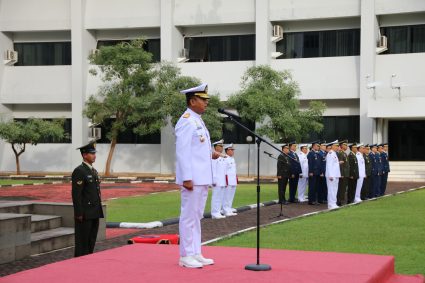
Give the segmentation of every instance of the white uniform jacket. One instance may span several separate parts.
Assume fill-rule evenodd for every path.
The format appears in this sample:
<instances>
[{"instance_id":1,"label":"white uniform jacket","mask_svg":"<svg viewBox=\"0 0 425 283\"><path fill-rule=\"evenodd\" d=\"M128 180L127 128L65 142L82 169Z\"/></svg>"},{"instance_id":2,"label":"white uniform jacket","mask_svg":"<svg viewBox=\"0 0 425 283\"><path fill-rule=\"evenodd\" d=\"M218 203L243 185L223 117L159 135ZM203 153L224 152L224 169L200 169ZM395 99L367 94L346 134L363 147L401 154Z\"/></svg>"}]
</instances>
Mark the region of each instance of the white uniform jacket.
<instances>
[{"instance_id":1,"label":"white uniform jacket","mask_svg":"<svg viewBox=\"0 0 425 283\"><path fill-rule=\"evenodd\" d=\"M326 157L326 177L329 178L337 178L341 177L340 171L340 167L338 158L336 153L334 152L336 151L330 150Z\"/></svg>"},{"instance_id":2,"label":"white uniform jacket","mask_svg":"<svg viewBox=\"0 0 425 283\"><path fill-rule=\"evenodd\" d=\"M302 152L299 152L298 154L301 168L302 172L302 174L301 172L303 178L308 178L308 175L309 171L307 155Z\"/></svg>"},{"instance_id":3,"label":"white uniform jacket","mask_svg":"<svg viewBox=\"0 0 425 283\"><path fill-rule=\"evenodd\" d=\"M222 157L220 157L212 161L212 167L213 181L213 185L217 186L218 187L224 187L227 185L226 180L226 173L227 163L226 158Z\"/></svg>"},{"instance_id":4,"label":"white uniform jacket","mask_svg":"<svg viewBox=\"0 0 425 283\"><path fill-rule=\"evenodd\" d=\"M180 118L175 127L176 143L176 184L182 185L183 181L192 180L193 185L212 185L212 170L211 147L210 135L200 115L188 108Z\"/></svg>"},{"instance_id":5,"label":"white uniform jacket","mask_svg":"<svg viewBox=\"0 0 425 283\"><path fill-rule=\"evenodd\" d=\"M366 177L365 166L365 161L362 153L358 152L357 151L356 156L358 165L359 177L360 178L364 178Z\"/></svg>"},{"instance_id":6,"label":"white uniform jacket","mask_svg":"<svg viewBox=\"0 0 425 283\"><path fill-rule=\"evenodd\" d=\"M226 161L227 164L226 169L226 175L227 185L230 186L236 186L238 183L238 179L236 169L236 165L235 160L233 157L227 156Z\"/></svg>"}]
</instances>

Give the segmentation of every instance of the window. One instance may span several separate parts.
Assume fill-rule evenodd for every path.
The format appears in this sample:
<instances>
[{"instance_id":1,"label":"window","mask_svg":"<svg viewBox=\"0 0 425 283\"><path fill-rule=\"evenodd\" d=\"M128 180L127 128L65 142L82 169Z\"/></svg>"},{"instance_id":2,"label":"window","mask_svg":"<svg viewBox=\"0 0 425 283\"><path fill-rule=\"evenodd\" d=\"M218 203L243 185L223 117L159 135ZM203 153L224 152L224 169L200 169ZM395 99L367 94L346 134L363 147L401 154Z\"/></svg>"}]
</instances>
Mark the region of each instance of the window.
<instances>
[{"instance_id":1,"label":"window","mask_svg":"<svg viewBox=\"0 0 425 283\"><path fill-rule=\"evenodd\" d=\"M53 65L71 65L71 42L33 42L29 43L14 43L14 50L18 52L18 61L14 66L30 66Z\"/></svg>"},{"instance_id":2,"label":"window","mask_svg":"<svg viewBox=\"0 0 425 283\"><path fill-rule=\"evenodd\" d=\"M360 29L349 29L347 30L317 31L309 32L284 33L283 40L276 43L276 51L284 53L277 59L301 58L324 57L347 56L356 56L360 54Z\"/></svg>"},{"instance_id":3,"label":"window","mask_svg":"<svg viewBox=\"0 0 425 283\"><path fill-rule=\"evenodd\" d=\"M252 136L251 134L244 129L235 124L228 118L224 118L223 123L223 138L226 144L232 143L241 144L247 144L249 143L245 140L248 135ZM243 121L240 119L236 119L240 122L247 126L250 130L255 131L255 122L249 121ZM254 139L253 141L250 143L254 143Z\"/></svg>"},{"instance_id":4,"label":"window","mask_svg":"<svg viewBox=\"0 0 425 283\"><path fill-rule=\"evenodd\" d=\"M308 139L308 141L319 140L326 140L328 143L337 139L348 139L349 142L360 142L360 116L323 116L323 123L324 127L322 133L312 133Z\"/></svg>"},{"instance_id":5,"label":"window","mask_svg":"<svg viewBox=\"0 0 425 283\"><path fill-rule=\"evenodd\" d=\"M65 136L62 140L56 141L55 142L52 138L48 138L44 140L40 141L40 143L72 143L72 119L68 118L66 119L64 119L64 126L63 124L64 130L64 136ZM27 119L14 119L15 121L19 121L23 123L25 123L29 120ZM52 119L44 119L42 120L48 121L52 121Z\"/></svg>"},{"instance_id":6,"label":"window","mask_svg":"<svg viewBox=\"0 0 425 283\"><path fill-rule=\"evenodd\" d=\"M415 25L413 26L406 26L384 27L381 28L381 34L387 37L388 46L388 50L383 54L389 54L412 53L425 52L425 25Z\"/></svg>"},{"instance_id":7,"label":"window","mask_svg":"<svg viewBox=\"0 0 425 283\"><path fill-rule=\"evenodd\" d=\"M421 150L425 142L425 120L418 120L416 121L389 121L388 126L389 157L390 160L395 161L425 161L425 151Z\"/></svg>"},{"instance_id":8,"label":"window","mask_svg":"<svg viewBox=\"0 0 425 283\"><path fill-rule=\"evenodd\" d=\"M161 58L160 51L160 39L146 39L143 48L146 51L152 53L152 62L160 62ZM99 40L97 46L98 49L103 46L113 46L123 42L128 42L128 43L132 40Z\"/></svg>"},{"instance_id":9,"label":"window","mask_svg":"<svg viewBox=\"0 0 425 283\"><path fill-rule=\"evenodd\" d=\"M185 38L185 48L189 49L189 62L227 61L232 61L255 60L255 35L237 35L233 36L222 36L200 37L189 37Z\"/></svg>"},{"instance_id":10,"label":"window","mask_svg":"<svg viewBox=\"0 0 425 283\"><path fill-rule=\"evenodd\" d=\"M131 127L125 131L119 134L117 139L117 143L122 144L161 144L161 136L160 132L153 134L142 136L137 135L133 131ZM112 141L106 137L111 129L113 119L107 119L101 126L97 126L101 128L101 139L97 140L97 143L109 143Z\"/></svg>"}]
</instances>

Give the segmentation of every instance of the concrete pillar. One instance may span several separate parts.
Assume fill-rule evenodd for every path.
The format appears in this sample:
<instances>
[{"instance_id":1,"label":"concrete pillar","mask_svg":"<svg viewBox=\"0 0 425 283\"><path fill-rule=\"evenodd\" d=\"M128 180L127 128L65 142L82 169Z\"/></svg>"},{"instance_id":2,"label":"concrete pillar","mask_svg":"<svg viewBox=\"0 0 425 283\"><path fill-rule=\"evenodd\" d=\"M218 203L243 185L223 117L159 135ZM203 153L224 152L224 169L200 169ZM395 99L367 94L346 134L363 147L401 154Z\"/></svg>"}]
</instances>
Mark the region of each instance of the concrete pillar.
<instances>
[{"instance_id":1,"label":"concrete pillar","mask_svg":"<svg viewBox=\"0 0 425 283\"><path fill-rule=\"evenodd\" d=\"M383 119L383 129L382 142L388 142L388 127L389 123L388 119Z\"/></svg>"},{"instance_id":2,"label":"concrete pillar","mask_svg":"<svg viewBox=\"0 0 425 283\"><path fill-rule=\"evenodd\" d=\"M274 46L274 52L275 50L275 42L273 45L271 41L272 29L272 25L269 20L269 0L256 0L256 6L255 10L256 16L256 65L268 65L270 64L272 48Z\"/></svg>"},{"instance_id":3,"label":"concrete pillar","mask_svg":"<svg viewBox=\"0 0 425 283\"><path fill-rule=\"evenodd\" d=\"M180 51L183 47L183 36L179 29L174 26L174 10L175 0L161 0L161 20L160 24L161 52L161 60L167 61L176 62Z\"/></svg>"},{"instance_id":4,"label":"concrete pillar","mask_svg":"<svg viewBox=\"0 0 425 283\"><path fill-rule=\"evenodd\" d=\"M373 89L366 89L366 75L370 76L370 81L374 81L375 73L376 42L379 36L378 31L379 27L375 13L375 0L361 0L361 36L360 59L360 75L359 73L360 89L359 93L360 99L360 141L368 143L372 142L373 136L373 119L368 117L368 100L373 96Z\"/></svg>"},{"instance_id":5,"label":"concrete pillar","mask_svg":"<svg viewBox=\"0 0 425 283\"><path fill-rule=\"evenodd\" d=\"M71 88L72 102L72 161L70 171L81 162L81 156L78 150L73 150L88 142L88 119L83 117L83 111L86 99L86 88L88 73L88 60L89 50L96 47L96 39L86 30L84 26L85 6L86 0L75 0L70 1L71 9L71 25L72 55L71 78L72 84Z\"/></svg>"}]
</instances>

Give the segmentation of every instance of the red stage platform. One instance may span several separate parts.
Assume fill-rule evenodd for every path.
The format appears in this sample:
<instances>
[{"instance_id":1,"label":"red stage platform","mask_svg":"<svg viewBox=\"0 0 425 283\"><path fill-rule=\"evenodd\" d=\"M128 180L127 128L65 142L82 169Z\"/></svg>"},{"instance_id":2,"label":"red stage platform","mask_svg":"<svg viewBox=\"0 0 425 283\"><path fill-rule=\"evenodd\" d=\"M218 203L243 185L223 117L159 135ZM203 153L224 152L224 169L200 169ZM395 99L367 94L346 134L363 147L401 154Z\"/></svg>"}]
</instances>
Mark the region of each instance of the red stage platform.
<instances>
[{"instance_id":1,"label":"red stage platform","mask_svg":"<svg viewBox=\"0 0 425 283\"><path fill-rule=\"evenodd\" d=\"M414 276L402 276L394 274L394 258L390 256L316 252L261 249L261 262L272 265L272 270L264 272L246 271L244 265L255 262L256 249L240 248L210 247L203 247L204 256L214 258L217 264L199 269L186 269L178 266L178 245L164 245L136 244L110 250L83 257L67 260L0 278L0 283L47 283L54 282L67 283L100 282L104 283L129 282L204 282L220 283L229 282L311 282L318 283L322 282L331 283L370 282L395 283L424 283L424 277L420 275Z\"/></svg>"}]
</instances>

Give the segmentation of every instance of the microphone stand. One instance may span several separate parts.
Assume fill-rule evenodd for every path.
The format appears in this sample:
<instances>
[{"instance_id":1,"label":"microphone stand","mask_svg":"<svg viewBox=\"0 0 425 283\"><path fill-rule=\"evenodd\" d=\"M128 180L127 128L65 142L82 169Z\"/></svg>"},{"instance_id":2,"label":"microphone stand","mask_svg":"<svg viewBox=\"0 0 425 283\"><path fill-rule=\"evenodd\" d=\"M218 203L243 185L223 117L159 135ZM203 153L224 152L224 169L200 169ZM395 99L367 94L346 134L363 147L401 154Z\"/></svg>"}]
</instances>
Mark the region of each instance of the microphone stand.
<instances>
[{"instance_id":1,"label":"microphone stand","mask_svg":"<svg viewBox=\"0 0 425 283\"><path fill-rule=\"evenodd\" d=\"M257 150L257 230L257 245L256 264L249 264L245 266L245 270L258 271L267 271L271 270L271 266L268 264L260 264L260 145L262 141L267 144L281 153L281 150L273 145L241 123L235 119L235 117L226 113L223 113L235 124L239 126L244 129L256 138Z\"/></svg>"},{"instance_id":2,"label":"microphone stand","mask_svg":"<svg viewBox=\"0 0 425 283\"><path fill-rule=\"evenodd\" d=\"M281 218L279 217L284 217L288 218L288 216L285 216L283 213L283 204L284 203L280 202L280 213L276 216L270 218L270 219ZM267 155L271 158L276 160L279 160L270 153L265 151L263 153Z\"/></svg>"}]
</instances>

